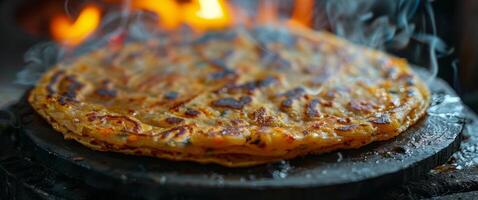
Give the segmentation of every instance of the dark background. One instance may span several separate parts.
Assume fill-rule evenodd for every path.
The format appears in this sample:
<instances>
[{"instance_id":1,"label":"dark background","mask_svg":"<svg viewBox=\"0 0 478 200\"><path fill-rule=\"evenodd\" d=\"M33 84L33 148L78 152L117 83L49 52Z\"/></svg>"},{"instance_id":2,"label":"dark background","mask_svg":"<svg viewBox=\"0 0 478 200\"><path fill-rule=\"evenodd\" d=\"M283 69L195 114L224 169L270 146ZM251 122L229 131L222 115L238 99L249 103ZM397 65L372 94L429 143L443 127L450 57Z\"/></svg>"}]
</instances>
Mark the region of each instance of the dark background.
<instances>
[{"instance_id":1,"label":"dark background","mask_svg":"<svg viewBox=\"0 0 478 200\"><path fill-rule=\"evenodd\" d=\"M462 98L464 102L477 112L478 110L478 5L478 1L474 0L436 0L431 4L433 5L438 36L445 41L448 46L454 49L452 53L446 56L439 58L439 76L447 81L456 91ZM36 36L29 34L22 28L18 24L19 6L35 1L22 0L24 1L12 0L0 0L0 103L17 98L21 93L22 87L14 84L16 72L22 68L23 56L26 50L34 44L47 39L46 37ZM429 64L425 61L407 57L414 63L425 65ZM425 10L423 7L419 7L418 15ZM48 26L48 23L40 21L40 25ZM454 71L453 64L458 67ZM38 7L40 10L45 8Z\"/></svg>"},{"instance_id":2,"label":"dark background","mask_svg":"<svg viewBox=\"0 0 478 200\"><path fill-rule=\"evenodd\" d=\"M448 0L436 0L433 4L435 12L438 35L450 46L454 48L454 53L448 56L439 59L440 66L439 77L447 80L450 84L462 98L464 102L472 108L475 112L478 111L478 22L478 1L474 0L462 0L458 1ZM457 65L457 73L455 77L453 70L453 65L454 61Z\"/></svg>"}]
</instances>

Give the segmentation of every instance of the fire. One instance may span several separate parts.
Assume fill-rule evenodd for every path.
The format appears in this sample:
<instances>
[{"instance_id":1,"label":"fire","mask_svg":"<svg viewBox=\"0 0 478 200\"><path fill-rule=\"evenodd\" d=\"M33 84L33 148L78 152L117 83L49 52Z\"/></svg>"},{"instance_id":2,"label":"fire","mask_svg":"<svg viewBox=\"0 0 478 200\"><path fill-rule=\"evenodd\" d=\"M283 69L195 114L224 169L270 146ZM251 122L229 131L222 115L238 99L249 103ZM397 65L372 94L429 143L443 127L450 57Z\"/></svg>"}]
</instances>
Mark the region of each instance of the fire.
<instances>
[{"instance_id":1,"label":"fire","mask_svg":"<svg viewBox=\"0 0 478 200\"><path fill-rule=\"evenodd\" d=\"M241 10L236 8L234 14L232 8L226 0L191 0L187 2L175 0L133 0L130 5L132 10L144 10L155 13L158 17L159 25L162 29L171 30L177 28L182 24L186 24L198 31L204 31L214 29L221 29L230 26L234 23L231 15L240 16ZM59 15L53 18L50 25L51 33L55 40L67 45L74 46L79 44L91 35L99 25L101 18L101 9L94 5L88 5L82 9L76 20L72 20L64 15ZM292 17L288 22L295 25L300 25L308 27L312 27L314 0L295 0ZM260 2L258 14L256 20L247 20L243 23L258 23L274 23L279 21L279 11L277 1L265 0ZM123 1L115 0L103 0L112 3L120 3Z\"/></svg>"},{"instance_id":2,"label":"fire","mask_svg":"<svg viewBox=\"0 0 478 200\"><path fill-rule=\"evenodd\" d=\"M132 2L132 7L135 9L140 9L150 11L156 13L160 18L160 24L162 28L173 29L179 26L181 22L181 20L178 13L179 13L180 7L175 0L160 0L162 1L154 0L136 0Z\"/></svg>"},{"instance_id":3,"label":"fire","mask_svg":"<svg viewBox=\"0 0 478 200\"><path fill-rule=\"evenodd\" d=\"M132 2L132 8L150 11L155 13L160 18L160 24L162 28L171 29L177 28L181 23L185 23L198 30L222 28L232 24L231 12L228 6L224 0L194 0L188 3L180 4L174 0L165 0L161 1L155 0L137 0Z\"/></svg>"},{"instance_id":4,"label":"fire","mask_svg":"<svg viewBox=\"0 0 478 200\"><path fill-rule=\"evenodd\" d=\"M231 12L229 8L223 0L197 0L189 4L185 5L183 17L185 22L194 28L201 30L208 29L215 29L227 27L227 26L232 24Z\"/></svg>"},{"instance_id":5,"label":"fire","mask_svg":"<svg viewBox=\"0 0 478 200\"><path fill-rule=\"evenodd\" d=\"M307 27L311 27L312 25L313 16L314 0L295 0L295 3L291 21L293 23L299 24Z\"/></svg>"},{"instance_id":6,"label":"fire","mask_svg":"<svg viewBox=\"0 0 478 200\"><path fill-rule=\"evenodd\" d=\"M67 16L63 15L58 16L54 17L51 23L51 27L50 27L53 38L57 41L64 43L68 45L77 45L86 39L89 35L93 33L98 26L100 22L100 17L101 11L97 6L89 5L82 9L77 19L73 23Z\"/></svg>"}]
</instances>

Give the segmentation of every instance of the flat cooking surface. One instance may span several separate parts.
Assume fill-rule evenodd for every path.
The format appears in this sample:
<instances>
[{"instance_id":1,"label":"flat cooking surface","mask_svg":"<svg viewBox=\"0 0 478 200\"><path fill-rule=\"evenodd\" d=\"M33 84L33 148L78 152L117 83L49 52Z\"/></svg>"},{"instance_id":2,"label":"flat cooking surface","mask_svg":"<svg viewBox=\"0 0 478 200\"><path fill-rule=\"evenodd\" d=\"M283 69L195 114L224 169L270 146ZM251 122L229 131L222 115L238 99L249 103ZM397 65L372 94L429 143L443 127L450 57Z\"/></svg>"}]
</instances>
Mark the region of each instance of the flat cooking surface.
<instances>
[{"instance_id":1,"label":"flat cooking surface","mask_svg":"<svg viewBox=\"0 0 478 200\"><path fill-rule=\"evenodd\" d=\"M55 169L71 177L82 180L95 187L109 189L134 195L147 196L176 195L219 197L223 195L239 198L250 196L267 198L284 197L311 197L318 194L324 197L356 197L369 191L375 191L381 187L398 184L429 171L432 167L445 162L448 158L459 147L459 136L463 123L461 116L462 105L457 96L445 85L438 81L431 84L433 93L433 102L428 115L408 130L393 140L373 144L360 149L336 152L318 156L310 156L273 164L244 168L227 168L216 165L203 165L190 162L178 162L159 159L93 151L73 141L66 141L29 107L25 100L21 101L23 109L20 113L24 132L22 141L35 144L24 145L34 157ZM420 71L422 75L429 75L425 72Z\"/></svg>"}]
</instances>

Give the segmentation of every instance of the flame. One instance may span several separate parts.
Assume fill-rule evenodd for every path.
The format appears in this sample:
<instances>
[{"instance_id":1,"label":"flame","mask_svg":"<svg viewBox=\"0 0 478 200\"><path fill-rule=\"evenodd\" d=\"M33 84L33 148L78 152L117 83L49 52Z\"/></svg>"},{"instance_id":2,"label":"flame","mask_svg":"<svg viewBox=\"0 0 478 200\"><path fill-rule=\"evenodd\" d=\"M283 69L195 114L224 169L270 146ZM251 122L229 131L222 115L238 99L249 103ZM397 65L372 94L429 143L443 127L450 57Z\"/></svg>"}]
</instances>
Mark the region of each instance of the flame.
<instances>
[{"instance_id":1,"label":"flame","mask_svg":"<svg viewBox=\"0 0 478 200\"><path fill-rule=\"evenodd\" d=\"M146 10L153 12L158 15L160 19L160 23L161 27L168 29L173 29L179 26L181 22L180 14L180 7L175 0L136 0L132 2L132 8Z\"/></svg>"},{"instance_id":2,"label":"flame","mask_svg":"<svg viewBox=\"0 0 478 200\"><path fill-rule=\"evenodd\" d=\"M209 29L215 29L227 27L228 25L232 24L231 11L230 9L224 0L196 0L191 3L185 5L183 12L184 21L192 27L200 30Z\"/></svg>"},{"instance_id":3,"label":"flame","mask_svg":"<svg viewBox=\"0 0 478 200\"><path fill-rule=\"evenodd\" d=\"M63 15L57 16L53 18L50 27L52 35L55 40L63 43L69 45L77 45L84 41L87 37L93 33L98 26L100 22L100 18L101 12L97 6L93 5L89 5L82 9L76 20L73 23L67 16Z\"/></svg>"},{"instance_id":4,"label":"flame","mask_svg":"<svg viewBox=\"0 0 478 200\"><path fill-rule=\"evenodd\" d=\"M312 27L313 13L314 4L314 0L295 0L294 8L292 16L290 22L308 27Z\"/></svg>"},{"instance_id":5,"label":"flame","mask_svg":"<svg viewBox=\"0 0 478 200\"><path fill-rule=\"evenodd\" d=\"M146 10L153 12L159 16L161 28L172 29L177 28L181 23L185 23L198 30L213 29L222 28L230 25L232 20L229 7L224 0L194 0L188 3L182 4L177 3L175 0L164 0L160 1L156 0L137 0L132 2L132 8Z\"/></svg>"},{"instance_id":6,"label":"flame","mask_svg":"<svg viewBox=\"0 0 478 200\"><path fill-rule=\"evenodd\" d=\"M130 5L130 9L145 10L155 13L159 18L159 27L169 30L177 28L182 24L186 24L199 32L212 29L218 29L225 28L233 24L232 15L241 16L246 19L237 19L247 23L275 23L280 21L279 14L278 1L270 0L266 0L260 1L257 20L251 20L245 13L248 12L235 7L233 14L232 6L228 4L227 0L189 0L188 2L175 0L133 0ZM101 18L101 9L94 5L87 5L80 13L76 20L72 21L64 15L55 16L50 24L51 34L55 40L68 45L78 45L94 32L99 25ZM295 0L292 17L287 21L289 25L298 25L306 27L312 27L314 0ZM118 3L122 2L118 0L104 0Z\"/></svg>"},{"instance_id":7,"label":"flame","mask_svg":"<svg viewBox=\"0 0 478 200\"><path fill-rule=\"evenodd\" d=\"M131 2L131 8L150 11L158 15L160 27L169 30L176 28L183 23L188 24L196 30L204 30L224 28L232 24L231 10L228 4L223 0L193 0L188 3L179 4L176 0L135 0ZM51 22L50 27L52 36L55 40L71 46L75 46L79 44L95 31L99 24L101 19L101 11L97 6L91 5L87 5L80 13L78 17L75 21L70 20L67 16L63 15L55 16Z\"/></svg>"}]
</instances>

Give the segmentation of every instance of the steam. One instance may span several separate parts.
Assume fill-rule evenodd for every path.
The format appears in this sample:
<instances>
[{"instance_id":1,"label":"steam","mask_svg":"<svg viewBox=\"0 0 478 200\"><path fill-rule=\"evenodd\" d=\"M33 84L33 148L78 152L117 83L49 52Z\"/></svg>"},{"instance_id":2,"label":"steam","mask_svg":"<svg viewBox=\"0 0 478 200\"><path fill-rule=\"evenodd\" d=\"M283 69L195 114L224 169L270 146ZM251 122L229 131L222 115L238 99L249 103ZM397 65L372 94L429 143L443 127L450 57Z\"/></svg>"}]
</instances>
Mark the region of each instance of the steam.
<instances>
[{"instance_id":1,"label":"steam","mask_svg":"<svg viewBox=\"0 0 478 200\"><path fill-rule=\"evenodd\" d=\"M453 76L453 87L459 95L461 92L460 88L460 84L458 80L458 71L459 61L460 60L456 59L452 62Z\"/></svg>"},{"instance_id":2,"label":"steam","mask_svg":"<svg viewBox=\"0 0 478 200\"><path fill-rule=\"evenodd\" d=\"M437 61L437 56L440 57L444 55L449 55L455 50L452 48L448 49L445 43L436 35L437 33L434 13L430 2L426 1L425 4L426 13L430 21L430 25L432 29L432 34L427 34L421 33L414 36L414 38L420 41L429 45L430 67L429 67L432 75L427 80L428 85L437 77L439 67Z\"/></svg>"},{"instance_id":3,"label":"steam","mask_svg":"<svg viewBox=\"0 0 478 200\"><path fill-rule=\"evenodd\" d=\"M441 56L450 54L454 49L448 49L446 45L436 34L435 19L432 6L430 1L410 0L387 0L377 1L359 0L352 2L345 0L337 0L335 1L328 1L326 5L326 10L330 23L332 31L338 35L347 39L355 43L382 50L401 50L408 46L412 40L419 42L424 49L425 45L428 49L429 67L430 75L426 81L429 84L437 77L439 67L437 59ZM431 28L431 33L422 32L417 31L413 19L422 1L424 10Z\"/></svg>"},{"instance_id":4,"label":"steam","mask_svg":"<svg viewBox=\"0 0 478 200\"><path fill-rule=\"evenodd\" d=\"M31 86L36 84L37 80L39 80L44 72L61 61L72 59L78 56L99 48L107 44L111 38L115 37L124 33L126 28L128 28L128 21L130 17L130 10L128 9L129 1L124 1L126 2L120 12L112 12L104 17L94 37L82 44L72 49L64 47L54 42L48 42L37 44L27 51L24 56L24 69L17 74L16 84ZM65 11L70 17L69 5L69 1L66 0L64 5L65 7Z\"/></svg>"},{"instance_id":5,"label":"steam","mask_svg":"<svg viewBox=\"0 0 478 200\"><path fill-rule=\"evenodd\" d=\"M25 65L24 69L17 74L17 78L16 83L23 85L34 85L38 79L42 76L42 74L48 70L49 68L57 63L58 59L62 54L58 45L52 42L45 43L41 43L36 45L26 52L24 59Z\"/></svg>"},{"instance_id":6,"label":"steam","mask_svg":"<svg viewBox=\"0 0 478 200\"><path fill-rule=\"evenodd\" d=\"M392 0L373 1L363 0L358 0L353 3L345 0L337 0L335 1L328 1L326 5L326 11L330 22L331 28L337 35L346 38L351 41L356 43L378 49L383 49L387 46L398 48L402 48L407 45L415 29L414 25L410 23L411 16L415 15L419 0L398 1ZM385 10L386 13L378 16L377 9Z\"/></svg>"},{"instance_id":7,"label":"steam","mask_svg":"<svg viewBox=\"0 0 478 200\"><path fill-rule=\"evenodd\" d=\"M431 75L426 81L429 84L435 79L438 73L439 66L438 65L437 58L452 53L453 49L448 49L445 43L439 38L435 35L421 34L416 34L413 38L418 41L428 45L429 51L428 51L430 63L430 67L429 67Z\"/></svg>"},{"instance_id":8,"label":"steam","mask_svg":"<svg viewBox=\"0 0 478 200\"><path fill-rule=\"evenodd\" d=\"M70 4L69 3L70 1L69 0L65 0L64 5L64 9L67 16L71 19L72 17L69 7Z\"/></svg>"},{"instance_id":9,"label":"steam","mask_svg":"<svg viewBox=\"0 0 478 200\"><path fill-rule=\"evenodd\" d=\"M417 57L428 57L431 76L427 79L428 84L438 75L438 64L437 59L441 56L449 54L452 50L447 48L446 44L436 36L436 30L433 9L430 1L410 0L379 0L375 1L367 0L320 0L315 2L313 17L313 29L324 29L333 32L337 35L355 43L377 49L388 51L399 51L409 46L413 41L423 48L428 48L425 55L417 55ZM142 41L154 37L166 37L163 30L157 28L157 16L149 12L142 12L130 10L131 0L125 0L119 10L114 10L103 17L101 25L93 36L81 45L72 49L64 48L52 42L36 45L25 54L25 69L19 73L17 82L24 85L34 85L43 72L60 61L67 60L99 48L107 44L114 38L125 36L126 41ZM245 0L231 0L233 7L238 9L240 16L247 15L247 19L254 19L258 16L259 2L265 1ZM279 19L289 19L294 0L264 0L269 2L277 4ZM431 28L431 33L421 29L427 29L415 23L417 11L422 11L427 15L426 20ZM176 31L188 38L191 36L189 28L183 26ZM236 25L240 30L246 21L242 18L236 20ZM66 0L65 8L70 8ZM256 42L261 48L260 43L256 38ZM281 37L282 32L276 37ZM264 53L268 53L266 48ZM69 13L69 9L65 9Z\"/></svg>"}]
</instances>

